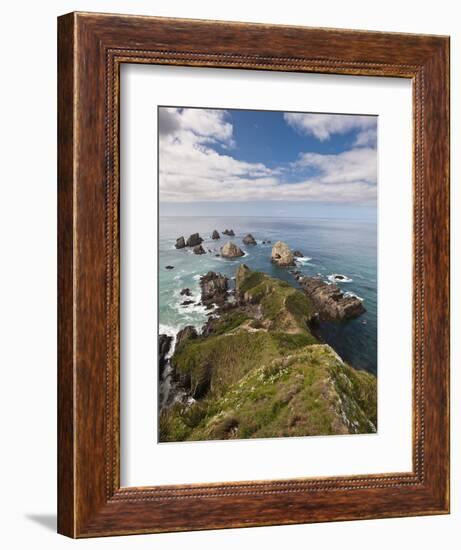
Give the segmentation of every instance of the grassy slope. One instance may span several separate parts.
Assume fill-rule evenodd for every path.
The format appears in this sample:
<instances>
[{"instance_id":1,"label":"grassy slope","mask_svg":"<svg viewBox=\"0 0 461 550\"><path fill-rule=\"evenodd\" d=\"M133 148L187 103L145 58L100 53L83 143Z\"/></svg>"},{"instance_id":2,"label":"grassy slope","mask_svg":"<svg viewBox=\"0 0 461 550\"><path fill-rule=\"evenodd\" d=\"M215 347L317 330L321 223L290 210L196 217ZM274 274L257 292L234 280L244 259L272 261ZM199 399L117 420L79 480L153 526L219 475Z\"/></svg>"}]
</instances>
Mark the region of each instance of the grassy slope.
<instances>
[{"instance_id":1,"label":"grassy slope","mask_svg":"<svg viewBox=\"0 0 461 550\"><path fill-rule=\"evenodd\" d=\"M166 441L316 435L372 432L376 423L376 379L367 373L356 371L343 363L331 347L317 342L306 324L315 310L306 296L286 283L240 266L236 279L238 295L248 306L224 314L212 335L187 342L172 358L173 366L182 377L187 377L192 392L199 387L207 387L205 394L189 407L178 403L161 415L160 422L160 440Z\"/></svg>"}]
</instances>

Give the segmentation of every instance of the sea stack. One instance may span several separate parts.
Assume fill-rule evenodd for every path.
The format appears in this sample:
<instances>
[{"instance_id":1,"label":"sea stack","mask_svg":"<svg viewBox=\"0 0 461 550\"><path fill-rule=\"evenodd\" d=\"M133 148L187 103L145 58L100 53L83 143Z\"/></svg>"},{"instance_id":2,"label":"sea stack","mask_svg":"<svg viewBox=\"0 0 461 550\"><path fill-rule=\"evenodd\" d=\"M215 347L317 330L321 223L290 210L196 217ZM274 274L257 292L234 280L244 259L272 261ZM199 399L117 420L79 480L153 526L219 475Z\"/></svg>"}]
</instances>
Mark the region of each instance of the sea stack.
<instances>
[{"instance_id":1,"label":"sea stack","mask_svg":"<svg viewBox=\"0 0 461 550\"><path fill-rule=\"evenodd\" d=\"M199 235L199 233L195 233L195 234L190 235L186 242L186 246L190 247L194 247L201 244L203 241L203 240Z\"/></svg>"},{"instance_id":2,"label":"sea stack","mask_svg":"<svg viewBox=\"0 0 461 550\"><path fill-rule=\"evenodd\" d=\"M197 245L193 248L193 253L197 255L206 254L206 252L202 246L201 244Z\"/></svg>"},{"instance_id":3,"label":"sea stack","mask_svg":"<svg viewBox=\"0 0 461 550\"><path fill-rule=\"evenodd\" d=\"M225 229L222 233L228 236L235 236L235 234L233 230L234 229Z\"/></svg>"},{"instance_id":4,"label":"sea stack","mask_svg":"<svg viewBox=\"0 0 461 550\"><path fill-rule=\"evenodd\" d=\"M243 243L247 245L255 245L257 244L255 239L254 238L251 233L248 233L243 239Z\"/></svg>"},{"instance_id":5,"label":"sea stack","mask_svg":"<svg viewBox=\"0 0 461 550\"><path fill-rule=\"evenodd\" d=\"M176 239L175 249L181 249L185 247L186 245L185 240L183 236L182 236Z\"/></svg>"},{"instance_id":6,"label":"sea stack","mask_svg":"<svg viewBox=\"0 0 461 550\"><path fill-rule=\"evenodd\" d=\"M215 240L221 239L220 238L220 236L218 231L216 230L214 230L212 234L212 239Z\"/></svg>"},{"instance_id":7,"label":"sea stack","mask_svg":"<svg viewBox=\"0 0 461 550\"><path fill-rule=\"evenodd\" d=\"M240 257L244 255L244 253L237 245L230 241L229 240L221 249L221 256L227 258L233 258Z\"/></svg>"},{"instance_id":8,"label":"sea stack","mask_svg":"<svg viewBox=\"0 0 461 550\"><path fill-rule=\"evenodd\" d=\"M282 267L291 266L295 265L293 253L292 253L287 244L281 241L277 241L274 245L272 249L271 256L271 261L276 264Z\"/></svg>"}]
</instances>

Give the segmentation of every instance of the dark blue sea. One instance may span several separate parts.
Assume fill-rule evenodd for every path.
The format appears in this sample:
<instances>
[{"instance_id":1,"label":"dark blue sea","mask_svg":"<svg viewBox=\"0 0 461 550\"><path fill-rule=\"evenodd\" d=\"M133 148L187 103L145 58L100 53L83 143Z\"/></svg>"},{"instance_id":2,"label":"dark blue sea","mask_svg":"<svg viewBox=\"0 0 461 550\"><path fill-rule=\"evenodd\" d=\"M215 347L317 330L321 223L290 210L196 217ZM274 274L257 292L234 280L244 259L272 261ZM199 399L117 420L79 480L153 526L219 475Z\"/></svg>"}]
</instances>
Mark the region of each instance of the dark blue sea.
<instances>
[{"instance_id":1,"label":"dark blue sea","mask_svg":"<svg viewBox=\"0 0 461 550\"><path fill-rule=\"evenodd\" d=\"M278 240L286 242L292 250L298 249L306 256L299 261L296 269L309 276L320 276L327 281L330 275L339 274L346 276L349 282L338 283L342 290L352 293L361 298L367 311L356 320L320 324L320 337L335 349L342 358L357 369L363 369L376 374L377 370L377 227L375 221L361 221L322 219L243 217L162 217L159 224L159 332L173 335L187 324L194 324L199 330L206 321L208 312L201 306L194 304L185 307L180 304L186 299L200 300L199 277L211 270L233 277L240 262L252 269L265 272L272 276L285 280L296 287L297 283L287 268L277 267L270 262L271 246ZM202 247L213 252L205 255L194 255L189 248L178 250L174 247L177 237L182 236L186 238L197 231L204 240ZM233 261L214 256L227 240L232 240L247 254ZM258 242L256 246L244 246L241 239L250 232ZM182 297L179 292L186 287L190 288L194 298ZM222 236L222 231L227 228L235 230L235 237ZM210 239L214 228L221 234L221 239L216 241ZM166 265L173 265L175 269L165 270ZM261 244L270 239L273 244Z\"/></svg>"}]
</instances>

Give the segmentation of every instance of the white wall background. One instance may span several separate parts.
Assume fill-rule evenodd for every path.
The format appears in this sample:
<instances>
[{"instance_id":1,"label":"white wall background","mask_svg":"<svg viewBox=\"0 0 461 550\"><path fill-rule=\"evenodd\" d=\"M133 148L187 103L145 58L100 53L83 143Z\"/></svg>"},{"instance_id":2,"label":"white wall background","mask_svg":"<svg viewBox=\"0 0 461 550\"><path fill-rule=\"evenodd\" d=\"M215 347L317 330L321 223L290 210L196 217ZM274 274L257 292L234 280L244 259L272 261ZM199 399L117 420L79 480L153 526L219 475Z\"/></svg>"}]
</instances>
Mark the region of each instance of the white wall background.
<instances>
[{"instance_id":1,"label":"white wall background","mask_svg":"<svg viewBox=\"0 0 461 550\"><path fill-rule=\"evenodd\" d=\"M231 2L172 0L154 3L147 0L90 0L31 2L10 0L2 6L0 113L1 150L0 205L0 377L0 417L1 421L0 492L1 541L4 548L66 548L77 544L83 548L180 548L201 549L263 546L267 549L286 547L312 547L378 550L391 547L429 549L436 547L447 549L458 548L461 531L461 395L459 367L461 351L457 334L461 326L458 285L453 284L452 430L452 514L448 516L370 521L101 539L75 542L55 534L56 454L56 98L56 16L70 11L79 10L290 24L452 35L452 121L461 121L459 99L461 92L461 27L457 3L449 0L387 1L352 0L309 3L296 0L254 2L235 0ZM460 250L459 193L456 184L461 175L459 160L452 153L452 194L453 214L452 279L455 284L460 276ZM452 152L460 151L460 125L452 122Z\"/></svg>"}]
</instances>

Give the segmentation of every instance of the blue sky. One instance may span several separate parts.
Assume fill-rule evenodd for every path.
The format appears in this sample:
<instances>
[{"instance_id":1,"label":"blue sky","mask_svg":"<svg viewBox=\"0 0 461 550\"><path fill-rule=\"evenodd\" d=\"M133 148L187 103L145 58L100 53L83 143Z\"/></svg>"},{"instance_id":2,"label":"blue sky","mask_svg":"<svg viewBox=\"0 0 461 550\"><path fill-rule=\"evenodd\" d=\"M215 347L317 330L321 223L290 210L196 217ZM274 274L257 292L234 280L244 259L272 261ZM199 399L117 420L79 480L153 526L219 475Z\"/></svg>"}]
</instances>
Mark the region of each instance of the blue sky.
<instances>
[{"instance_id":1,"label":"blue sky","mask_svg":"<svg viewBox=\"0 0 461 550\"><path fill-rule=\"evenodd\" d=\"M243 215L289 217L324 217L374 219L376 215L377 175L377 154L376 147L377 117L369 116L311 113L291 113L262 111L159 107L159 186L161 215Z\"/></svg>"},{"instance_id":2,"label":"blue sky","mask_svg":"<svg viewBox=\"0 0 461 550\"><path fill-rule=\"evenodd\" d=\"M299 153L309 151L324 154L332 154L350 149L354 143L356 131L352 130L344 134L334 134L327 140L321 141L312 135L304 134L294 130L284 119L284 113L280 112L232 110L228 111L233 125L233 132L235 147L232 151L232 156L237 159L249 162L262 162L269 166L274 167L282 163L296 162ZM220 150L225 153L225 148Z\"/></svg>"}]
</instances>

